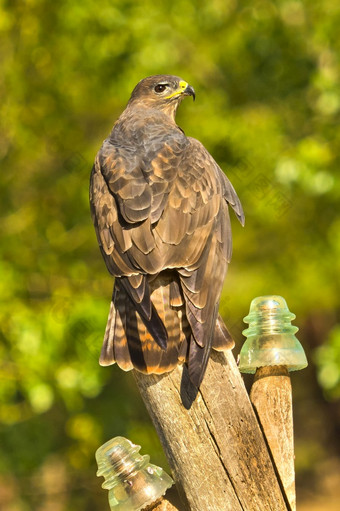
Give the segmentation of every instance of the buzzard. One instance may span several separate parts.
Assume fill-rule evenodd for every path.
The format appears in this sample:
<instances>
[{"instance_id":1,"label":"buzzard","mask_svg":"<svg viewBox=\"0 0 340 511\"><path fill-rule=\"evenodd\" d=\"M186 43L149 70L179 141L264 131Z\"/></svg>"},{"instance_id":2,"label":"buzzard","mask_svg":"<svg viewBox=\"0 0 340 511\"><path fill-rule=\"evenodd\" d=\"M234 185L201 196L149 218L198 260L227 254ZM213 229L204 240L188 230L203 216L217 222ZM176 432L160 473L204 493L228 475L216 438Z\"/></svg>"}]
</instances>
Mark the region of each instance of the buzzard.
<instances>
[{"instance_id":1,"label":"buzzard","mask_svg":"<svg viewBox=\"0 0 340 511\"><path fill-rule=\"evenodd\" d=\"M99 246L109 272L115 277L112 299L100 360L101 365L118 364L125 372L134 368L144 373L162 373L170 371L179 363L187 362L190 381L197 387L202 381L211 349L224 350L234 346L231 337L218 314L220 296L232 250L229 205L244 225L244 215L240 201L231 183L203 145L194 138L187 137L175 121L176 110L185 96L195 97L194 89L178 76L158 75L145 78L137 84L126 107L96 156L90 180L90 197L91 211Z\"/></svg>"}]
</instances>

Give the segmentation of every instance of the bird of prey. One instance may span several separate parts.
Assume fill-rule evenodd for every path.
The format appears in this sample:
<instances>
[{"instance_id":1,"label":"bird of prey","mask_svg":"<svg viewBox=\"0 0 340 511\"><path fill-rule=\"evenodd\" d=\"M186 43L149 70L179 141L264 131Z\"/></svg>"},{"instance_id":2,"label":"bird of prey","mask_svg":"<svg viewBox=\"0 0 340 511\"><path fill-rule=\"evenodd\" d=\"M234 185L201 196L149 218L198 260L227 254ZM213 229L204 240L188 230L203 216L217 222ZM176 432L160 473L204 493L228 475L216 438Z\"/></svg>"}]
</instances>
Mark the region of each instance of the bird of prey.
<instances>
[{"instance_id":1,"label":"bird of prey","mask_svg":"<svg viewBox=\"0 0 340 511\"><path fill-rule=\"evenodd\" d=\"M92 216L99 245L108 270L115 278L111 305L100 360L101 365L118 364L125 372L134 368L146 374L170 372L178 363L187 362L190 381L198 388L203 378L211 349L224 350L233 346L233 342L218 313L220 296L232 250L231 230L228 206L232 208L243 226L244 216L241 204L233 187L221 169L201 143L193 138L187 137L175 121L176 110L184 97L191 96L195 99L194 89L179 77L168 75L157 75L145 78L137 84L126 107L96 156L90 183L90 200Z\"/></svg>"}]
</instances>

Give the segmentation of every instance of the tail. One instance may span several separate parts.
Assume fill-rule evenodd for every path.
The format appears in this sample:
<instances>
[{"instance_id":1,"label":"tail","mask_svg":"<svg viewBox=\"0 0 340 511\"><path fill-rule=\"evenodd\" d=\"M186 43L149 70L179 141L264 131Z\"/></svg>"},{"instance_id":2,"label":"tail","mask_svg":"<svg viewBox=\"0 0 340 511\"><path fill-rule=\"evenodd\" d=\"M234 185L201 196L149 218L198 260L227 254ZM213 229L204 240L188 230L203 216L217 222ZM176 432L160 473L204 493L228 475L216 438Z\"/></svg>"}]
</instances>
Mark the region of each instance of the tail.
<instances>
[{"instance_id":1,"label":"tail","mask_svg":"<svg viewBox=\"0 0 340 511\"><path fill-rule=\"evenodd\" d=\"M177 365L189 360L189 352L192 353L193 345L190 351L190 344L196 344L192 336L190 327L186 317L184 300L178 278L173 272L164 272L149 283L151 300L166 329L168 336L167 348L163 349L157 344L145 325L125 290L119 283L119 279L116 280L99 363L103 366L117 363L119 367L125 371L136 369L141 372L147 374L155 373L160 374L173 370ZM220 351L233 348L234 343L220 316L218 314L211 348ZM200 352L201 348L195 345L196 350Z\"/></svg>"},{"instance_id":2,"label":"tail","mask_svg":"<svg viewBox=\"0 0 340 511\"><path fill-rule=\"evenodd\" d=\"M119 279L116 279L100 360L100 364L104 366L116 363L123 370L128 371L134 368L146 374L155 373L160 374L171 371L176 365L185 362L188 349L188 341L190 337L190 329L186 320L184 303L180 293L179 287L172 273L163 273L149 283L151 301L167 331L168 337L166 348L162 349L156 342L139 315L127 293L119 283Z\"/></svg>"}]
</instances>

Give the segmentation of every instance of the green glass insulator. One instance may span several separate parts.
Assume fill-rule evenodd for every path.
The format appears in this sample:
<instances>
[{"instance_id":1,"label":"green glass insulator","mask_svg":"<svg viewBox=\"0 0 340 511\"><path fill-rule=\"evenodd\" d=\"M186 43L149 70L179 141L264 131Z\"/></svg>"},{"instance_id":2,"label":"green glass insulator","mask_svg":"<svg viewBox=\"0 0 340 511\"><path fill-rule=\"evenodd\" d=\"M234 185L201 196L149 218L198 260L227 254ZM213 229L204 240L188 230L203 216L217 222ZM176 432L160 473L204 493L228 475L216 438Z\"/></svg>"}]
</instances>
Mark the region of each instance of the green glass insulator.
<instances>
[{"instance_id":1,"label":"green glass insulator","mask_svg":"<svg viewBox=\"0 0 340 511\"><path fill-rule=\"evenodd\" d=\"M291 322L295 317L289 310L285 299L279 296L274 295L258 297L252 300L249 313L243 320L250 325L243 332L247 339L242 347L239 358L239 368L242 373L255 373L256 369L260 367L281 365L287 367L289 371L299 370L305 368L308 364L304 351L300 343L294 334L298 331L297 327L292 325Z\"/></svg>"},{"instance_id":2,"label":"green glass insulator","mask_svg":"<svg viewBox=\"0 0 340 511\"><path fill-rule=\"evenodd\" d=\"M96 452L96 458L98 466L97 476L103 476L105 480L102 485L102 487L109 490L109 504L112 511L138 511L143 509L159 499L173 483L171 477L161 468L149 463L150 457L147 455L139 455L140 446L134 444L124 437L116 437L103 444Z\"/></svg>"}]
</instances>

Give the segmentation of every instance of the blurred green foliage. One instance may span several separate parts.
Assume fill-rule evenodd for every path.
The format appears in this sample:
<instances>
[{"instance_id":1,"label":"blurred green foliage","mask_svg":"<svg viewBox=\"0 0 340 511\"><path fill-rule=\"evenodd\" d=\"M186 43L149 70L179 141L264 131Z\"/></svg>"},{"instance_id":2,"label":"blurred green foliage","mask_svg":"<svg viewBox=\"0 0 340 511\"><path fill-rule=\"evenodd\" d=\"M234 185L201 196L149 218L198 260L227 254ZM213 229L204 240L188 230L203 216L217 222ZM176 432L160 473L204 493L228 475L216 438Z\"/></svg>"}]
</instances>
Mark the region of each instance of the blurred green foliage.
<instances>
[{"instance_id":1,"label":"blurred green foliage","mask_svg":"<svg viewBox=\"0 0 340 511\"><path fill-rule=\"evenodd\" d=\"M115 368L100 368L97 362L106 322L112 283L99 253L89 213L88 198L89 173L95 153L125 105L135 82L150 74L171 73L184 77L197 91L197 103L185 102L178 113L178 123L187 133L201 140L228 174L243 203L247 218L244 230L233 220L234 252L220 308L240 347L242 320L254 295L281 294L297 317L301 339L311 360L310 369L294 377L298 476L309 485L320 463L334 450L340 423L338 400L340 393L339 274L340 266L339 171L340 147L339 40L340 4L335 0L209 0L166 0L157 4L148 0L59 0L1 0L0 6L0 134L1 182L0 343L0 472L0 507L5 511L47 509L53 500L53 511L107 509L106 497L95 477L94 450L114 435L124 435L143 446L142 453L150 452L154 463L166 465L159 443L130 376ZM328 406L321 393L334 403Z\"/></svg>"}]
</instances>

